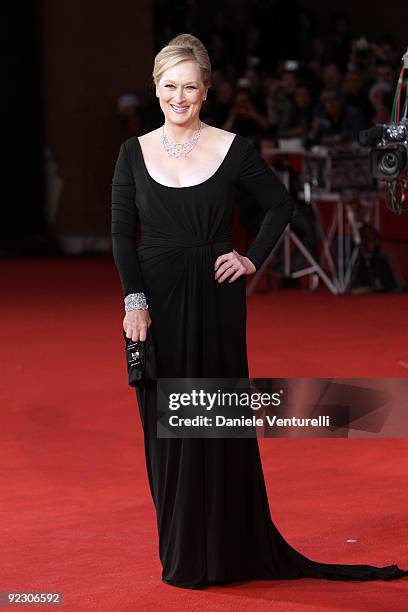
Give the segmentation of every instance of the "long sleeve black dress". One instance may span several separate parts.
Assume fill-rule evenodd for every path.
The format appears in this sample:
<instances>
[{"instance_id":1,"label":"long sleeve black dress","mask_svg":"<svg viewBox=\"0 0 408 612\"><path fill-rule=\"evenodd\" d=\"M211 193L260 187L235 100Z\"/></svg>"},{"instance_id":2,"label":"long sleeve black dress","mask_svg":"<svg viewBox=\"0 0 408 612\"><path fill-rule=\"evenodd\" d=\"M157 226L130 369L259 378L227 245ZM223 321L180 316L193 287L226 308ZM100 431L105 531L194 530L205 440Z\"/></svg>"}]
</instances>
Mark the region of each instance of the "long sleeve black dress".
<instances>
[{"instance_id":1,"label":"long sleeve black dress","mask_svg":"<svg viewBox=\"0 0 408 612\"><path fill-rule=\"evenodd\" d=\"M209 179L189 187L169 187L156 182L147 172L138 138L132 136L121 145L112 184L112 231L113 253L123 289L123 295L143 291L147 297L152 323L150 329L156 341L158 377L187 377L248 378L246 342L246 296L244 275L232 283L218 283L214 278L214 263L219 255L232 250L234 186L245 189L266 212L256 239L246 254L258 268L266 258L290 219L293 207L289 194L274 173L245 138L236 134L222 163ZM257 438L201 439L157 438L155 388L146 388L136 392L144 432L145 454L150 487L156 511L163 582L196 590L210 584L243 580L311 577L344 580L392 579L408 574L394 565L379 568L367 565L320 564L301 555L285 541L271 520L258 446ZM135 247L135 230L138 220L141 224L141 239Z\"/></svg>"}]
</instances>

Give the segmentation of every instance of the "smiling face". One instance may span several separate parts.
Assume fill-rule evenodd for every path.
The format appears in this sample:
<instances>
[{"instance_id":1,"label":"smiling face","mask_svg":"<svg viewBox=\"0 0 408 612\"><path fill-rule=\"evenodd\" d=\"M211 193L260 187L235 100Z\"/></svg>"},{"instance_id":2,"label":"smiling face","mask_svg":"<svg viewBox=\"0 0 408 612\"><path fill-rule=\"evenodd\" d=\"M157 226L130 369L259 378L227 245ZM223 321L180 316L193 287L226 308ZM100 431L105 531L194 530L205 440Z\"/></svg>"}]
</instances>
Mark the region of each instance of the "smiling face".
<instances>
[{"instance_id":1,"label":"smiling face","mask_svg":"<svg viewBox=\"0 0 408 612\"><path fill-rule=\"evenodd\" d=\"M160 106L165 116L166 121L176 125L195 128L197 126L198 118L202 103L206 97L208 89L202 81L200 66L194 61L185 60L166 70L162 74L159 81L156 86L156 95L159 99Z\"/></svg>"}]
</instances>

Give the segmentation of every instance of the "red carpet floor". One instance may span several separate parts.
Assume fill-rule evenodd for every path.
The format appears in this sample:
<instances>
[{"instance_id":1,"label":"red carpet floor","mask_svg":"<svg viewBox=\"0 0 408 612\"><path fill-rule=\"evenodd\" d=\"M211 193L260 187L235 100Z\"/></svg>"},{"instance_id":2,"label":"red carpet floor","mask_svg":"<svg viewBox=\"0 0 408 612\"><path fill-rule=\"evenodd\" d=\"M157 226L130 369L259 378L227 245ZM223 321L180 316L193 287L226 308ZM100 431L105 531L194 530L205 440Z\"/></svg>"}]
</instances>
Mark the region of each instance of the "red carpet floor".
<instances>
[{"instance_id":1,"label":"red carpet floor","mask_svg":"<svg viewBox=\"0 0 408 612\"><path fill-rule=\"evenodd\" d=\"M122 302L118 280L110 257L86 257L3 261L1 336L1 513L1 591L64 592L64 610L205 610L212 611L271 610L281 611L316 610L404 610L408 599L408 578L391 582L332 582L323 580L261 581L194 592L161 584L154 516L145 470L141 430L134 391L127 386L122 351ZM260 441L272 517L290 544L315 560L342 563L398 564L408 569L408 538L407 439L385 440L268 440ZM331 296L323 290L313 295L296 289L251 296L248 301L248 341L252 376L263 377L404 377L408 375L408 295Z\"/></svg>"}]
</instances>

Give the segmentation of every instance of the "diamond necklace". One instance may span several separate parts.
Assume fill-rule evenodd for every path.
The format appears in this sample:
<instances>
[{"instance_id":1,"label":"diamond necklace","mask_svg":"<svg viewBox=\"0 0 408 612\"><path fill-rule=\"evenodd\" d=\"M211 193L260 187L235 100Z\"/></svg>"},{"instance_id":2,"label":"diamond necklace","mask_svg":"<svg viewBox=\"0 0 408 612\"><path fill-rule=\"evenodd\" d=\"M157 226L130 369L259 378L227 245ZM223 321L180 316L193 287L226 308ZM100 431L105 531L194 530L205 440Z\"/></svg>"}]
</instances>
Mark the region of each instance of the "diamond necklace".
<instances>
[{"instance_id":1,"label":"diamond necklace","mask_svg":"<svg viewBox=\"0 0 408 612\"><path fill-rule=\"evenodd\" d=\"M162 138L163 147L167 153L168 157L173 157L177 158L182 156L185 157L193 148L197 142L200 135L201 134L202 124L201 120L199 120L199 127L193 135L192 138L187 141L182 143L178 143L172 140L164 133L164 124L162 130L163 131Z\"/></svg>"}]
</instances>

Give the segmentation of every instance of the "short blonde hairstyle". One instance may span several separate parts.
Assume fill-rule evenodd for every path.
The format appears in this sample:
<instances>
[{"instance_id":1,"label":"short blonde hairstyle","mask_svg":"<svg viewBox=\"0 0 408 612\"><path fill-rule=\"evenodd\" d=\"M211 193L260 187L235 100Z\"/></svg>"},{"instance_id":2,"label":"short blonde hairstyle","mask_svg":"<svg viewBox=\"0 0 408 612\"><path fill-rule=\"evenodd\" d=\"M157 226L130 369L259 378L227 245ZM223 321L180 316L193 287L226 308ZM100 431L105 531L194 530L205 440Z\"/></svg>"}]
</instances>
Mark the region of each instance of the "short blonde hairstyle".
<instances>
[{"instance_id":1,"label":"short blonde hairstyle","mask_svg":"<svg viewBox=\"0 0 408 612\"><path fill-rule=\"evenodd\" d=\"M199 66L203 83L208 88L211 84L211 66L208 53L203 43L196 37L187 33L181 34L171 39L169 43L159 51L155 58L153 71L152 73L154 85L157 86L163 73L168 69L185 60L195 61Z\"/></svg>"}]
</instances>

